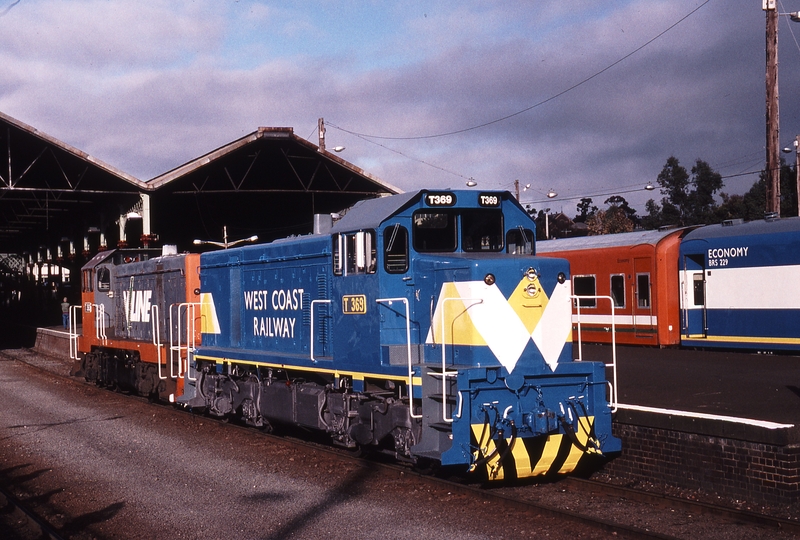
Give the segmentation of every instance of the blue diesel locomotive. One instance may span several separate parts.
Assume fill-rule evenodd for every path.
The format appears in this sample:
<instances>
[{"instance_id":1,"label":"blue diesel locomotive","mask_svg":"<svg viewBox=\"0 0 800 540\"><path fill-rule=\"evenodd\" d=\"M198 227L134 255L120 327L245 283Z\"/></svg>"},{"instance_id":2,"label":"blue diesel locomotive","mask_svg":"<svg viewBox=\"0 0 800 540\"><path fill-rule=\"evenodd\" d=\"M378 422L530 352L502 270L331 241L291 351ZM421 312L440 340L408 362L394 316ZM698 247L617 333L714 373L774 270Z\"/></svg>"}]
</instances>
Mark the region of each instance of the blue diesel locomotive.
<instances>
[{"instance_id":1,"label":"blue diesel locomotive","mask_svg":"<svg viewBox=\"0 0 800 540\"><path fill-rule=\"evenodd\" d=\"M400 460L456 466L492 480L573 472L579 465L621 450L620 441L611 434L610 392L603 363L573 361L569 267L565 260L534 257L534 222L508 192L420 191L359 202L322 233L201 254L199 302L202 344L197 346L191 368L185 371L179 404L217 416L236 417L253 426L295 425L327 433L337 445L386 452Z\"/></svg>"}]
</instances>

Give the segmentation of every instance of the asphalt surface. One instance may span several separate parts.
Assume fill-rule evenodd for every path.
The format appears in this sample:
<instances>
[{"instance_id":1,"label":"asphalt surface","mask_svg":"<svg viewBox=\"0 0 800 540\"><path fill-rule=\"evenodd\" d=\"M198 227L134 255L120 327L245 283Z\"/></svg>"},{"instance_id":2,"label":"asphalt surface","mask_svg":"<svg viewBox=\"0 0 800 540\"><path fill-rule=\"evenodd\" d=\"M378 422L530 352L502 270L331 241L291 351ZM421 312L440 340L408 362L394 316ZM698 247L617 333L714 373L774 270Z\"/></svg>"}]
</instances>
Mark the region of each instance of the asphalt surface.
<instances>
[{"instance_id":1,"label":"asphalt surface","mask_svg":"<svg viewBox=\"0 0 800 540\"><path fill-rule=\"evenodd\" d=\"M451 494L445 486L435 487L408 480L406 475L381 472L359 460L342 461L315 450L301 448L262 436L254 430L236 430L207 419L60 378L0 355L0 482L15 489L16 496L33 504L63 536L76 540L95 539L209 538L265 539L442 538L477 539L543 537L555 538L605 538L604 533L577 534L578 528L549 517L517 516L511 508L487 508L485 502Z\"/></svg>"}]
</instances>

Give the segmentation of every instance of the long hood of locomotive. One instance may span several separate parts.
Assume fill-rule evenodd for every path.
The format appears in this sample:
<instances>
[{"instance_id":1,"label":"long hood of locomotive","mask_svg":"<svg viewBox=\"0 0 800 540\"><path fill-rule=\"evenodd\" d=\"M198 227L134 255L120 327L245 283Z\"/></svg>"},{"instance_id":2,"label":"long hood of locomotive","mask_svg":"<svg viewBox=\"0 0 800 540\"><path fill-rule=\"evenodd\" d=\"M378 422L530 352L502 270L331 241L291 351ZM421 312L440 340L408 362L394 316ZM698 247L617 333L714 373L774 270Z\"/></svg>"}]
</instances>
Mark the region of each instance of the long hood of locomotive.
<instances>
[{"instance_id":1,"label":"long hood of locomotive","mask_svg":"<svg viewBox=\"0 0 800 540\"><path fill-rule=\"evenodd\" d=\"M572 337L570 287L567 262L555 259L523 258L440 258L417 260L418 282L421 290L428 289L432 299L432 314L425 344L450 346L459 351L457 363L490 366L498 362L511 373L522 360L534 364L543 362L554 372L559 361L570 360Z\"/></svg>"}]
</instances>

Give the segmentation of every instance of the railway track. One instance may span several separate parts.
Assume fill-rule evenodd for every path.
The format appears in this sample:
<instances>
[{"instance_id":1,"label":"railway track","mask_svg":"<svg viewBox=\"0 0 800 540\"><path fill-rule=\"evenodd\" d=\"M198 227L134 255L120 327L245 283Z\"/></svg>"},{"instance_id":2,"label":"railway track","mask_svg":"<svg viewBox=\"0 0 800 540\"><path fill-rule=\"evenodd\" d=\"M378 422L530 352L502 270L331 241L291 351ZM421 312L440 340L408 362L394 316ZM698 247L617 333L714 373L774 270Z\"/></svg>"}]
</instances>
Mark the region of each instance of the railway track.
<instances>
[{"instance_id":1,"label":"railway track","mask_svg":"<svg viewBox=\"0 0 800 540\"><path fill-rule=\"evenodd\" d=\"M692 523L699 516L703 516L703 523L719 532L718 538L734 538L725 528L726 524L741 532L753 528L758 534L746 532L742 538L770 538L773 533L788 538L800 534L800 523L779 518L743 511L587 480L568 478L552 483L540 483L498 488L471 484L461 478L448 478L419 474L406 466L379 459L365 460L341 449L284 436L263 434L267 438L283 445L303 446L324 453L332 459L357 462L366 467L372 467L402 478L405 486L410 489L420 485L428 485L456 496L481 501L487 508L500 508L530 522L535 522L537 516L549 516L569 524L572 529L584 531L591 536L591 531L620 538L654 538L665 539L710 537L697 531ZM36 362L17 357L21 361L51 375L78 385L87 384L53 371L51 357ZM226 429L242 430L252 434L254 429L227 423ZM147 401L143 398L130 396L131 399ZM649 519L641 519L645 514Z\"/></svg>"},{"instance_id":2,"label":"railway track","mask_svg":"<svg viewBox=\"0 0 800 540\"><path fill-rule=\"evenodd\" d=\"M34 538L48 540L65 540L59 533L34 511L21 501L8 490L0 485L0 508L2 512L4 525L0 525L0 531L5 534L7 538Z\"/></svg>"},{"instance_id":3,"label":"railway track","mask_svg":"<svg viewBox=\"0 0 800 540\"><path fill-rule=\"evenodd\" d=\"M744 510L705 503L701 501L694 501L672 496L614 485L599 481L570 477L563 480L564 485L570 489L579 490L583 492L595 492L670 509L680 509L696 515L711 515L727 519L732 521L767 527L774 530L800 536L800 521L787 519Z\"/></svg>"}]
</instances>

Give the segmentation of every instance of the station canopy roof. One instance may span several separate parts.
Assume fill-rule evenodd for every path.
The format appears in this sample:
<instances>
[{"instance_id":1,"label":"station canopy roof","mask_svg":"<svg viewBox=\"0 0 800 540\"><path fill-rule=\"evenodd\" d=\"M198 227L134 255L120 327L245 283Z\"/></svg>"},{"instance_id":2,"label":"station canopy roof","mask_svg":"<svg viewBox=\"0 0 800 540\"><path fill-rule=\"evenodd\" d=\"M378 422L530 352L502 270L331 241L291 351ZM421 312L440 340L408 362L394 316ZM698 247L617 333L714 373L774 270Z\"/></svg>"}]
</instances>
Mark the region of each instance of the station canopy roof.
<instances>
[{"instance_id":1,"label":"station canopy roof","mask_svg":"<svg viewBox=\"0 0 800 540\"><path fill-rule=\"evenodd\" d=\"M150 245L176 244L179 251L190 251L193 239L222 241L224 227L230 241L255 235L262 241L311 232L314 214L336 213L362 199L401 192L397 188L378 179L339 157L295 135L291 127L262 128L148 181L142 181L0 112L0 149L8 158L6 167L0 166L0 254L45 253L49 247L51 258L58 257L59 249L66 261L71 243L76 254L70 259L76 264L91 256L99 245L101 231L109 249L115 247L120 239L119 220L123 216L125 236L129 245L139 245L143 230L141 194L149 195L151 233L158 239Z\"/></svg>"}]
</instances>

